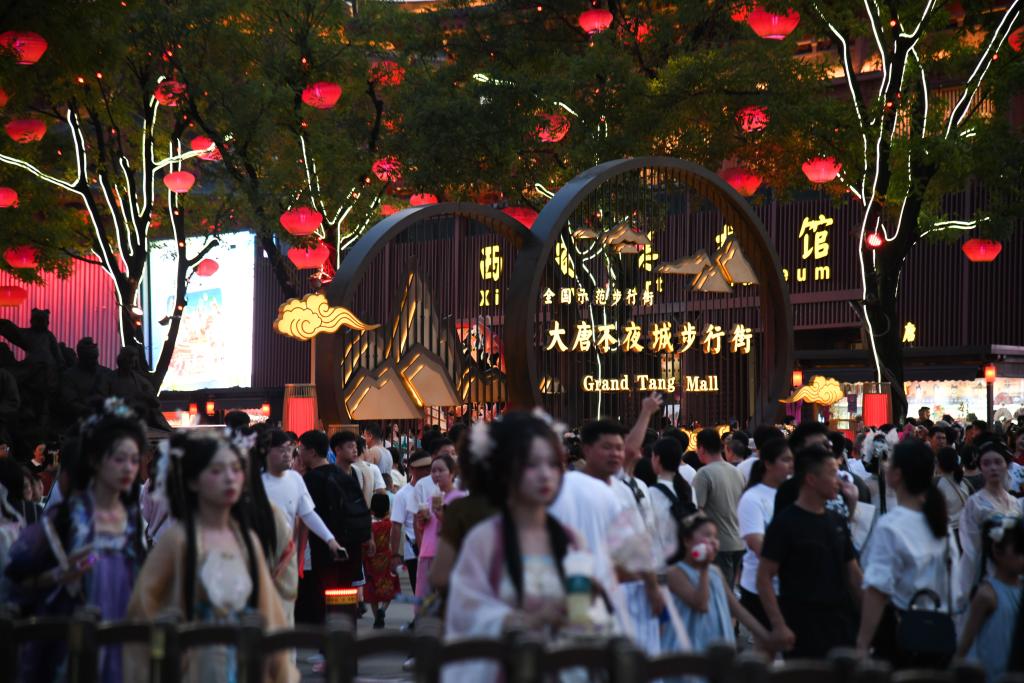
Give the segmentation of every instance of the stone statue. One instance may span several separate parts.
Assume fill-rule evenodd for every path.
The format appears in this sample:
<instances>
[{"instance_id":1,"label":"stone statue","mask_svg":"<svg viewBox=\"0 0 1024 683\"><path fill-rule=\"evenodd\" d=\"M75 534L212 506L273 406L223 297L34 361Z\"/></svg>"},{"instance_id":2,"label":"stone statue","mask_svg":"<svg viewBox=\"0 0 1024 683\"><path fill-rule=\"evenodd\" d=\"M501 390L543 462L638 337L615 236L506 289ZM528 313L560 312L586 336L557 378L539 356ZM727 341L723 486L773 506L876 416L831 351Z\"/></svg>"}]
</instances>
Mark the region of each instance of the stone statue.
<instances>
[{"instance_id":1,"label":"stone statue","mask_svg":"<svg viewBox=\"0 0 1024 683\"><path fill-rule=\"evenodd\" d=\"M63 359L56 338L49 330L50 310L32 309L29 328L20 328L9 320L0 319L0 335L25 351L25 359L11 370L18 382L22 398L22 419L34 421L45 431L48 424L52 399L56 393Z\"/></svg>"},{"instance_id":2,"label":"stone statue","mask_svg":"<svg viewBox=\"0 0 1024 683\"><path fill-rule=\"evenodd\" d=\"M116 370L110 375L110 395L121 397L138 411L150 427L168 431L172 429L161 413L157 392L141 370L142 366L137 350L131 347L125 347L118 353Z\"/></svg>"},{"instance_id":3,"label":"stone statue","mask_svg":"<svg viewBox=\"0 0 1024 683\"><path fill-rule=\"evenodd\" d=\"M14 375L10 370L17 364L12 352L6 344L0 343L0 437L9 444L13 443L13 429L18 417L20 406L20 392Z\"/></svg>"},{"instance_id":4,"label":"stone statue","mask_svg":"<svg viewBox=\"0 0 1024 683\"><path fill-rule=\"evenodd\" d=\"M90 412L97 400L110 396L112 392L111 379L111 370L99 364L99 347L90 336L79 341L76 347L77 362L62 373L60 385L60 412L65 423L69 425Z\"/></svg>"}]
</instances>

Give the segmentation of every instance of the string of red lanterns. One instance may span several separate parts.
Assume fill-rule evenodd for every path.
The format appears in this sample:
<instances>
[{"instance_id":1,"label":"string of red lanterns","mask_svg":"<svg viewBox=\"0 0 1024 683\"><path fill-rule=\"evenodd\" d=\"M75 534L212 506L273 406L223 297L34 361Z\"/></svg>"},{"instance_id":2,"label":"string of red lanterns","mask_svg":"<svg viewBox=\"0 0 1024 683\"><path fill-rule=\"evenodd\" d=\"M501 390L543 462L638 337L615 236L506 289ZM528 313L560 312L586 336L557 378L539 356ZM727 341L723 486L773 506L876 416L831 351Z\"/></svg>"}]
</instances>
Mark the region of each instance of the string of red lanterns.
<instances>
[{"instance_id":1,"label":"string of red lanterns","mask_svg":"<svg viewBox=\"0 0 1024 683\"><path fill-rule=\"evenodd\" d=\"M316 246L312 248L295 246L291 247L287 253L288 258L299 270L318 268L326 261L330 254L328 247L322 242L317 242Z\"/></svg>"},{"instance_id":2,"label":"string of red lanterns","mask_svg":"<svg viewBox=\"0 0 1024 683\"><path fill-rule=\"evenodd\" d=\"M281 224L289 234L299 237L308 236L320 228L323 220L323 215L307 206L301 206L284 212L279 219Z\"/></svg>"}]
</instances>

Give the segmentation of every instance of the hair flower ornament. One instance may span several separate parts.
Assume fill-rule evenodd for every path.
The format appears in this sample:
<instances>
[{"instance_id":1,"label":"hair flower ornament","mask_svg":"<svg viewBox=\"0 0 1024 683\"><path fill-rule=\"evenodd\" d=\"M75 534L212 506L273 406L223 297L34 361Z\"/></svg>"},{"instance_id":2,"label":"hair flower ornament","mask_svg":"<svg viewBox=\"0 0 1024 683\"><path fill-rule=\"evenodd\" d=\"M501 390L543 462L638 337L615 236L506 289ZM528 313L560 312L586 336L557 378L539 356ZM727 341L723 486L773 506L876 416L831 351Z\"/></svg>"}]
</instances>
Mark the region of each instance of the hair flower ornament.
<instances>
[{"instance_id":1,"label":"hair flower ornament","mask_svg":"<svg viewBox=\"0 0 1024 683\"><path fill-rule=\"evenodd\" d=\"M490 434L490 427L488 422L482 420L473 424L469 432L469 451L471 455L471 462L478 464L486 460L495 447L495 443Z\"/></svg>"},{"instance_id":2,"label":"hair flower ornament","mask_svg":"<svg viewBox=\"0 0 1024 683\"><path fill-rule=\"evenodd\" d=\"M1015 527L1021 521L1020 518L1009 516L996 516L990 519L991 525L987 533L989 539L997 544L1002 542L1007 532Z\"/></svg>"}]
</instances>

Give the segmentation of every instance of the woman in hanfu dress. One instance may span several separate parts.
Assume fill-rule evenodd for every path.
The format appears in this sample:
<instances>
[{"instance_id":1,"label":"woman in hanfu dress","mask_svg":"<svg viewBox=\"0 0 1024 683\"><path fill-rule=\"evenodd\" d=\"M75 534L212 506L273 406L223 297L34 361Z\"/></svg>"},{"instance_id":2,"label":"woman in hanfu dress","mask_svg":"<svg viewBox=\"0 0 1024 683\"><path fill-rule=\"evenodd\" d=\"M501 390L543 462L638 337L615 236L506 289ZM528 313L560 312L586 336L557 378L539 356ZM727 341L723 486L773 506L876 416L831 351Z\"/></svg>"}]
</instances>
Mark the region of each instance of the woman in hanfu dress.
<instances>
[{"instance_id":1,"label":"woman in hanfu dress","mask_svg":"<svg viewBox=\"0 0 1024 683\"><path fill-rule=\"evenodd\" d=\"M25 531L12 548L6 572L11 597L20 603L23 613L34 616L70 616L84 605L98 609L102 621L123 620L131 592L144 558L141 517L138 503L140 454L146 443L144 428L134 411L119 399L106 399L101 410L84 421L80 430L78 466L71 495ZM21 681L52 681L66 678L66 643L36 642L28 644L19 664ZM99 654L99 679L105 683L122 682L122 658L119 646L102 647Z\"/></svg>"},{"instance_id":2,"label":"woman in hanfu dress","mask_svg":"<svg viewBox=\"0 0 1024 683\"><path fill-rule=\"evenodd\" d=\"M242 496L245 485L245 444L236 443L211 433L193 434L178 433L163 447L157 477L157 488L166 492L174 522L160 538L140 573L128 610L129 619L151 620L168 610L178 611L188 623L237 624L244 613L258 612L267 631L286 627L281 601L271 579L259 538L247 525ZM234 650L226 645L190 649L182 664L185 681L239 683ZM298 674L285 650L266 656L263 681L281 683L298 680ZM129 654L132 666L126 667L139 681L148 680L143 651L133 648Z\"/></svg>"}]
</instances>

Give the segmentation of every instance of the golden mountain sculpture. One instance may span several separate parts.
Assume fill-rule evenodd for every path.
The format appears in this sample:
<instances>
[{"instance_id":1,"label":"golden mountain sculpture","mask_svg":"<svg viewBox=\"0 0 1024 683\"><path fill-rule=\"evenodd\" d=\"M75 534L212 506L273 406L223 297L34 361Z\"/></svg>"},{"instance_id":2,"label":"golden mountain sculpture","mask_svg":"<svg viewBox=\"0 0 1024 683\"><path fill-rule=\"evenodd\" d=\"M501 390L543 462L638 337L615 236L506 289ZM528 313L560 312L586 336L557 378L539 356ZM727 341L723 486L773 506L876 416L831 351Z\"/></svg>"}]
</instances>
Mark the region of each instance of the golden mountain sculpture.
<instances>
[{"instance_id":1,"label":"golden mountain sculpture","mask_svg":"<svg viewBox=\"0 0 1024 683\"><path fill-rule=\"evenodd\" d=\"M686 275L699 275L707 265L711 263L710 259L706 251L700 250L691 256L681 258L675 261L668 262L664 262L656 268L656 272L663 274Z\"/></svg>"},{"instance_id":2,"label":"golden mountain sculpture","mask_svg":"<svg viewBox=\"0 0 1024 683\"><path fill-rule=\"evenodd\" d=\"M299 299L291 299L280 305L278 315L273 324L276 331L283 335L302 341L308 341L322 333L334 333L343 327L362 332L374 330L380 326L365 323L345 307L331 307L323 294L314 293Z\"/></svg>"},{"instance_id":3,"label":"golden mountain sculpture","mask_svg":"<svg viewBox=\"0 0 1024 683\"><path fill-rule=\"evenodd\" d=\"M576 239L585 239L589 240L591 239L595 239L599 236L595 231L589 228L579 228L572 232L572 236Z\"/></svg>"},{"instance_id":4,"label":"golden mountain sculpture","mask_svg":"<svg viewBox=\"0 0 1024 683\"><path fill-rule=\"evenodd\" d=\"M362 368L356 370L345 389L343 397L346 409L350 417L355 420L396 419L422 419L423 412L410 395L394 363L389 359L373 370Z\"/></svg>"},{"instance_id":5,"label":"golden mountain sculpture","mask_svg":"<svg viewBox=\"0 0 1024 683\"><path fill-rule=\"evenodd\" d=\"M601 235L600 239L603 245L610 246L618 253L627 252L637 252L652 246L651 240L644 234L633 230L628 219L624 219L607 232Z\"/></svg>"},{"instance_id":6,"label":"golden mountain sculpture","mask_svg":"<svg viewBox=\"0 0 1024 683\"><path fill-rule=\"evenodd\" d=\"M758 284L758 279L753 269L739 245L734 239L728 237L715 256L715 262L727 281L732 285L739 284Z\"/></svg>"},{"instance_id":7,"label":"golden mountain sculpture","mask_svg":"<svg viewBox=\"0 0 1024 683\"><path fill-rule=\"evenodd\" d=\"M798 401L803 401L820 405L829 406L834 404L841 400L845 395L840 383L835 379L821 376L814 376L809 384L798 388L791 396L785 399L779 399L783 403L794 403Z\"/></svg>"}]
</instances>

